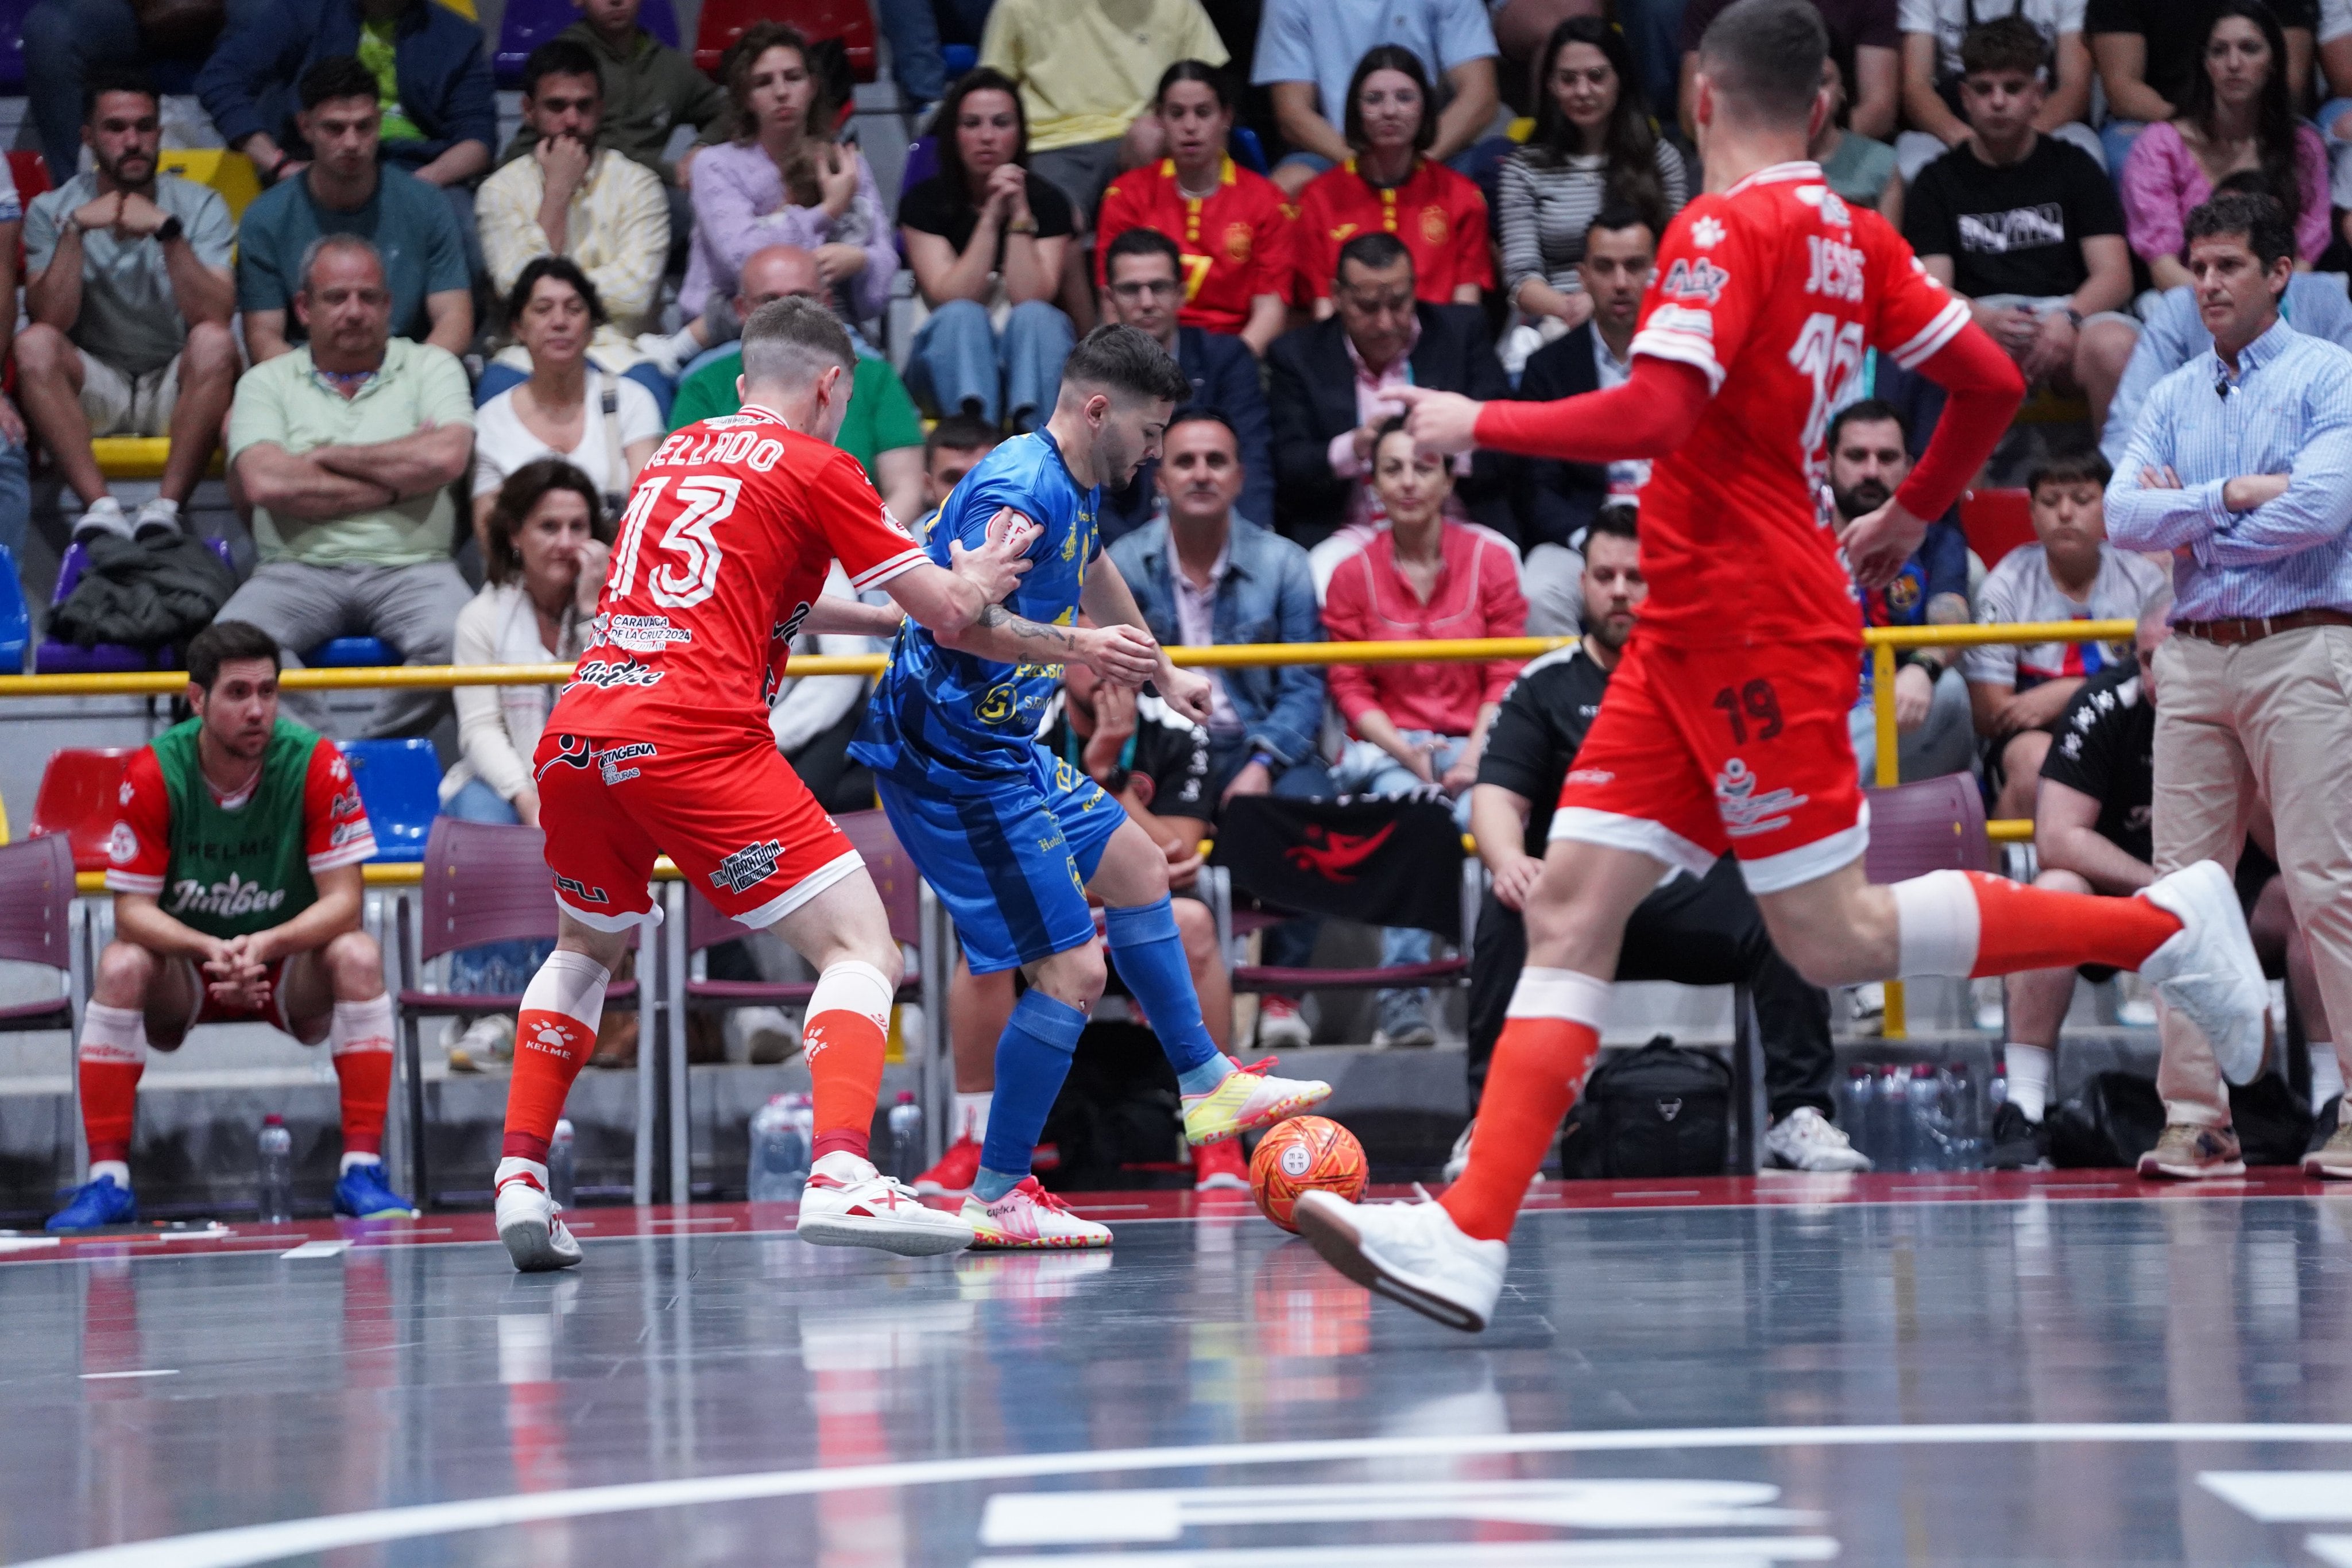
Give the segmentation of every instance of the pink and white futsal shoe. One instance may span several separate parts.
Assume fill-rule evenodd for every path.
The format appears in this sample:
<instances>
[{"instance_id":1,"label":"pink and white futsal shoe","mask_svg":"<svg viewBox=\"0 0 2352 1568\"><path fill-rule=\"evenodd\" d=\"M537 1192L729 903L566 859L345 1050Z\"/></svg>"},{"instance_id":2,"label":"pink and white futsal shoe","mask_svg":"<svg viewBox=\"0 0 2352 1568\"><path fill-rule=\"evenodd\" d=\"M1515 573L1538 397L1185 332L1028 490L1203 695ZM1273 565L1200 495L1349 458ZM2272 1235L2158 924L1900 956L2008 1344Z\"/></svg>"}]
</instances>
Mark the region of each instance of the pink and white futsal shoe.
<instances>
[{"instance_id":1,"label":"pink and white futsal shoe","mask_svg":"<svg viewBox=\"0 0 2352 1568\"><path fill-rule=\"evenodd\" d=\"M879 1173L868 1160L838 1149L816 1160L801 1197L795 1233L814 1244L868 1247L903 1256L928 1256L961 1250L974 1243L974 1228L954 1214L926 1207L913 1191Z\"/></svg>"},{"instance_id":2,"label":"pink and white futsal shoe","mask_svg":"<svg viewBox=\"0 0 2352 1568\"><path fill-rule=\"evenodd\" d=\"M1055 1196L1043 1189L1032 1175L993 1202L984 1202L974 1194L965 1198L961 1218L972 1231L974 1249L1066 1249L1107 1248L1112 1238L1108 1227L1079 1218Z\"/></svg>"}]
</instances>

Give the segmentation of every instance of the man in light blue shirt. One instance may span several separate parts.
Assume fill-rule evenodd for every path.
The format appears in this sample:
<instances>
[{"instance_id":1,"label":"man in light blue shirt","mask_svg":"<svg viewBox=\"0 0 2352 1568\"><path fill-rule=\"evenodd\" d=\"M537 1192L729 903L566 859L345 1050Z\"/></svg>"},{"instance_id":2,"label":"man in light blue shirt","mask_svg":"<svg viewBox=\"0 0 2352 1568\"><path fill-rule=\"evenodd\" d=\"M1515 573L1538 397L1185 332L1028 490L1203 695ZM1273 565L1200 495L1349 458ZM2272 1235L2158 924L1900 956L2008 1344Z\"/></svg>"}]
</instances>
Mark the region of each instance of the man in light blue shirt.
<instances>
[{"instance_id":1,"label":"man in light blue shirt","mask_svg":"<svg viewBox=\"0 0 2352 1568\"><path fill-rule=\"evenodd\" d=\"M2147 396L2163 377L2211 350L2212 338L2200 319L2195 289L2184 285L2161 293L2143 320L2141 333L2110 406L2099 445L2112 466L2119 464ZM2294 272L2279 301L2279 315L2294 330L2352 350L2352 299L2347 299L2346 277L2341 273Z\"/></svg>"},{"instance_id":2,"label":"man in light blue shirt","mask_svg":"<svg viewBox=\"0 0 2352 1568\"><path fill-rule=\"evenodd\" d=\"M2269 196L2226 193L2194 211L2186 224L2192 290L2213 346L2161 380L2148 394L2107 492L2109 538L2121 548L2172 554L2175 635L2157 653L2153 819L2156 866L2160 874L2206 858L2231 865L2266 806L2289 904L2308 941L2326 1009L2338 1028L2352 1029L2352 792L2342 786L2352 737L2352 352L2284 325L2278 308L2294 269L2294 239L2282 210ZM2140 1161L2141 1175L2192 1178L2235 1176L2244 1169L2210 1045L2181 1019L2165 1017L2158 1083L2168 1124L2157 1148ZM2344 1117L2331 1140L2305 1161L2306 1175L2352 1180L2352 1117ZM2336 1030L2314 1019L2314 1048Z\"/></svg>"}]
</instances>

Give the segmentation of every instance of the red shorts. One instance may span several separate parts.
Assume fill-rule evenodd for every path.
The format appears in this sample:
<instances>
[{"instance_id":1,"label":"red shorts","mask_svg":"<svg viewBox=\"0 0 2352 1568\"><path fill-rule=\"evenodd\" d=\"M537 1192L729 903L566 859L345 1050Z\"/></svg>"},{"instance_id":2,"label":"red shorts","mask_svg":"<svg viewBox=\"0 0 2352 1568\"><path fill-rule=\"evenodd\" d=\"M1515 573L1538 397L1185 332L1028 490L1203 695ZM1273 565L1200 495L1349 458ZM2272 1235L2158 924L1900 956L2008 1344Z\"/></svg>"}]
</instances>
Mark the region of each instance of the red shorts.
<instances>
[{"instance_id":1,"label":"red shorts","mask_svg":"<svg viewBox=\"0 0 2352 1568\"><path fill-rule=\"evenodd\" d=\"M1861 856L1867 845L1867 814L1848 723L1859 684L1859 651L1848 641L1783 644L1769 648L1689 649L1635 634L1564 785L1549 835L1636 851L1702 876L1727 849L1738 857L1749 889L1759 894L1784 891L1837 870Z\"/></svg>"},{"instance_id":2,"label":"red shorts","mask_svg":"<svg viewBox=\"0 0 2352 1568\"><path fill-rule=\"evenodd\" d=\"M648 742L601 739L544 731L533 762L550 867L562 908L582 923L607 932L659 920L646 886L658 855L667 852L697 890L722 913L746 925L763 926L779 920L863 865L854 847L767 738Z\"/></svg>"},{"instance_id":3,"label":"red shorts","mask_svg":"<svg viewBox=\"0 0 2352 1568\"><path fill-rule=\"evenodd\" d=\"M199 1024L254 1022L265 1023L298 1039L301 1044L315 1045L325 1038L327 1020L321 1020L317 1033L307 1039L299 1034L286 1009L285 972L289 964L309 956L298 954L289 958L273 961L265 967L267 998L258 1009L220 1001L208 990L209 977L194 959L185 960L196 1001L186 1026L191 1029Z\"/></svg>"}]
</instances>

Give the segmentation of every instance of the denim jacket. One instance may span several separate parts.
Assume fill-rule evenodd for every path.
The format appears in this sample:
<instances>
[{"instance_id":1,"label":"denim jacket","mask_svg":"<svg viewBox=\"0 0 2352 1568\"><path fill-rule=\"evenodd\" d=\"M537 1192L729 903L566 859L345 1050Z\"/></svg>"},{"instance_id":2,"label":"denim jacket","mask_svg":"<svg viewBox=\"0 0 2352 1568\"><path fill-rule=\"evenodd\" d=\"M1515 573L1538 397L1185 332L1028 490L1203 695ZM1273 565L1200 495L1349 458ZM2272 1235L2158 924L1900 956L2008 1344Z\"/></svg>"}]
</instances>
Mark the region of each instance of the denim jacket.
<instances>
[{"instance_id":1,"label":"denim jacket","mask_svg":"<svg viewBox=\"0 0 2352 1568\"><path fill-rule=\"evenodd\" d=\"M1305 549L1237 516L1231 522L1228 570L1219 584L1212 618L1217 644L1319 642L1325 635ZM1217 670L1252 744L1274 755L1283 766L1314 758L1324 714L1325 681L1319 665L1289 665ZM1108 553L1133 592L1154 638L1171 647L1181 642L1175 583L1177 565L1167 520L1156 520L1111 544Z\"/></svg>"}]
</instances>

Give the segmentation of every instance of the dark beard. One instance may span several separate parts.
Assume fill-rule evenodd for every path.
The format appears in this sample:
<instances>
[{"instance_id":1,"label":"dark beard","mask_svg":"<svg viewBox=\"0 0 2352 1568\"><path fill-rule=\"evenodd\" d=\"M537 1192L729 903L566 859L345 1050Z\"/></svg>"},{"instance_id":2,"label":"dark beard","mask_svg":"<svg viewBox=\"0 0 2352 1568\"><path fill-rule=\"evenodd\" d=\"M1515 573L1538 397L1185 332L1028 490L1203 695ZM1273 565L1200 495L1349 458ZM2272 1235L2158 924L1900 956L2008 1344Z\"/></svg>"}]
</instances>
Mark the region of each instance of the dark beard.
<instances>
[{"instance_id":1,"label":"dark beard","mask_svg":"<svg viewBox=\"0 0 2352 1568\"><path fill-rule=\"evenodd\" d=\"M1893 492L1880 482L1872 479L1843 492L1833 492L1832 502L1841 517L1849 521L1855 520L1882 507L1891 499Z\"/></svg>"}]
</instances>

